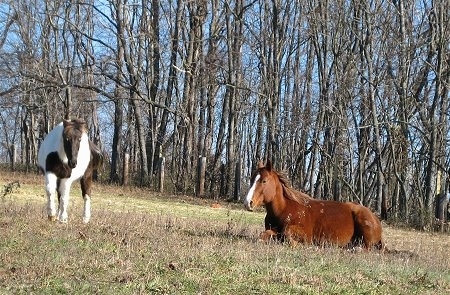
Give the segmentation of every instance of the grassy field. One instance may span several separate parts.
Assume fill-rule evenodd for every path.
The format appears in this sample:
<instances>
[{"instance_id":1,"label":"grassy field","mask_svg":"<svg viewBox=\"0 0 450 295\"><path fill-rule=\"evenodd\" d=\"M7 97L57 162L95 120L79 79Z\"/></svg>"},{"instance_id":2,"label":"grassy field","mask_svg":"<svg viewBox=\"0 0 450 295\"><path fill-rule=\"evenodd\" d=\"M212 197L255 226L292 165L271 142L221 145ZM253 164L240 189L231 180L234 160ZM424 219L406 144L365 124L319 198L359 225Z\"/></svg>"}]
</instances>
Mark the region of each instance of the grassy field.
<instances>
[{"instance_id":1,"label":"grassy field","mask_svg":"<svg viewBox=\"0 0 450 295\"><path fill-rule=\"evenodd\" d=\"M144 189L135 189L95 184L92 205L92 221L87 225L82 224L82 201L78 184L74 184L69 210L69 224L50 223L46 217L43 177L35 174L23 174L0 171L0 294L450 294L450 236L395 228L384 226L384 240L393 253L350 251L338 248L303 245L294 248L283 244L258 242L257 237L263 226L264 211L253 213L244 211L241 204L223 203L218 206L212 201L183 196L163 195Z\"/></svg>"}]
</instances>

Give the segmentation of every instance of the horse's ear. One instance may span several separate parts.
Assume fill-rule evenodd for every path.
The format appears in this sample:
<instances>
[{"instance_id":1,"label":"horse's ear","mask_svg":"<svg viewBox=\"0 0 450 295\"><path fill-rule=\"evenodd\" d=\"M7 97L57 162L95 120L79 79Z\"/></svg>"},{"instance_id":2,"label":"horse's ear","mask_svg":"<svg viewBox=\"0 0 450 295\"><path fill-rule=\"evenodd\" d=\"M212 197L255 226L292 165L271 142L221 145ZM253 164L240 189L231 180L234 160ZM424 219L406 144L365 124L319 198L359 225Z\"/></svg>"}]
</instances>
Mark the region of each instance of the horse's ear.
<instances>
[{"instance_id":1,"label":"horse's ear","mask_svg":"<svg viewBox=\"0 0 450 295\"><path fill-rule=\"evenodd\" d=\"M270 171L272 170L272 164L269 158L266 163L265 168Z\"/></svg>"},{"instance_id":2,"label":"horse's ear","mask_svg":"<svg viewBox=\"0 0 450 295\"><path fill-rule=\"evenodd\" d=\"M258 170L260 168L264 168L265 166L263 162L264 161L259 161L257 166Z\"/></svg>"}]
</instances>

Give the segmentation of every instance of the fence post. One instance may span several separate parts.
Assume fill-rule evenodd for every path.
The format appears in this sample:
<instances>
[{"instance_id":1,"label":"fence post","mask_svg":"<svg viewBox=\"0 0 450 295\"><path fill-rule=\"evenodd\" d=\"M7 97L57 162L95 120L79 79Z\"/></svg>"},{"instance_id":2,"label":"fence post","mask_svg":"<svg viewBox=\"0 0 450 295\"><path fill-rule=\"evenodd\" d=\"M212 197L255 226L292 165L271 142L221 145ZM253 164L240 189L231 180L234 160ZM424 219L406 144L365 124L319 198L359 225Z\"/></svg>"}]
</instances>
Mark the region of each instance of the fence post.
<instances>
[{"instance_id":1,"label":"fence post","mask_svg":"<svg viewBox=\"0 0 450 295\"><path fill-rule=\"evenodd\" d=\"M197 175L197 187L196 192L197 196L204 196L205 192L205 187L206 167L206 157L202 156L199 156L198 162Z\"/></svg>"},{"instance_id":2,"label":"fence post","mask_svg":"<svg viewBox=\"0 0 450 295\"><path fill-rule=\"evenodd\" d=\"M127 186L129 183L129 163L130 155L129 153L125 153L123 163L123 173L122 184L123 186Z\"/></svg>"},{"instance_id":3,"label":"fence post","mask_svg":"<svg viewBox=\"0 0 450 295\"><path fill-rule=\"evenodd\" d=\"M15 170L15 166L17 158L17 151L15 143L14 145L13 143L10 147L11 159L11 170L13 171Z\"/></svg>"},{"instance_id":4,"label":"fence post","mask_svg":"<svg viewBox=\"0 0 450 295\"><path fill-rule=\"evenodd\" d=\"M158 185L159 187L159 192L162 193L164 192L164 186L165 168L165 157L160 157L159 177Z\"/></svg>"},{"instance_id":5,"label":"fence post","mask_svg":"<svg viewBox=\"0 0 450 295\"><path fill-rule=\"evenodd\" d=\"M234 184L234 200L239 201L240 201L240 197L241 179L241 163L240 159L236 161L235 172L235 176L234 174L235 179Z\"/></svg>"}]
</instances>

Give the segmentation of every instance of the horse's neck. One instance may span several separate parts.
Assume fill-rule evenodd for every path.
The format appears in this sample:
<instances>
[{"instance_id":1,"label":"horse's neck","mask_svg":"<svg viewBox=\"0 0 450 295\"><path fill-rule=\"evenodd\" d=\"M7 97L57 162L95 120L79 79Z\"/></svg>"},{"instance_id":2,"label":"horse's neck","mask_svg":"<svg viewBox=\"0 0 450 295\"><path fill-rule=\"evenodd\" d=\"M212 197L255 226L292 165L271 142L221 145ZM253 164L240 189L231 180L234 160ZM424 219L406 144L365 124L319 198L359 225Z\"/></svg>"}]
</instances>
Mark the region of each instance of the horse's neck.
<instances>
[{"instance_id":1,"label":"horse's neck","mask_svg":"<svg viewBox=\"0 0 450 295\"><path fill-rule=\"evenodd\" d=\"M288 199L285 195L284 196L285 192L281 185L276 189L276 194L274 198L270 203L266 204L267 212L271 215L277 216L281 215L286 208L288 200Z\"/></svg>"}]
</instances>

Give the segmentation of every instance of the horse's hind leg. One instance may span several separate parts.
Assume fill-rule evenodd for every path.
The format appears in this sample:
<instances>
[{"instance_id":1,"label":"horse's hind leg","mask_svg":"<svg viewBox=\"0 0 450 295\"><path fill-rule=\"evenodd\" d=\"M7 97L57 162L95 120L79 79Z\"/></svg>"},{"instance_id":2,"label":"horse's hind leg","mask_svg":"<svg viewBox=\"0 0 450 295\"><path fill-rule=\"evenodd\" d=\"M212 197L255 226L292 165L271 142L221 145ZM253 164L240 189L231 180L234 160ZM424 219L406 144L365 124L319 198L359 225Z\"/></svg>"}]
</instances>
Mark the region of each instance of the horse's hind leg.
<instances>
[{"instance_id":1,"label":"horse's hind leg","mask_svg":"<svg viewBox=\"0 0 450 295\"><path fill-rule=\"evenodd\" d=\"M51 221L55 221L56 219L56 212L55 201L57 186L57 176L52 173L46 173L45 177L46 181L47 206L48 219Z\"/></svg>"},{"instance_id":2,"label":"horse's hind leg","mask_svg":"<svg viewBox=\"0 0 450 295\"><path fill-rule=\"evenodd\" d=\"M382 235L382 228L380 220L366 207L358 205L360 207L354 207L357 209L353 210L355 225L355 231L359 233L359 235L362 239L365 249L370 250L375 247L375 248L380 250L383 248Z\"/></svg>"},{"instance_id":3,"label":"horse's hind leg","mask_svg":"<svg viewBox=\"0 0 450 295\"><path fill-rule=\"evenodd\" d=\"M90 220L91 216L91 193L92 175L87 171L86 171L84 176L82 177L80 181L82 194L84 201L83 222L87 224Z\"/></svg>"}]
</instances>

